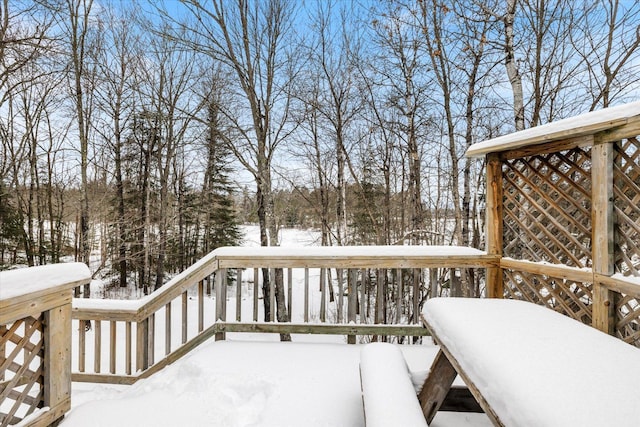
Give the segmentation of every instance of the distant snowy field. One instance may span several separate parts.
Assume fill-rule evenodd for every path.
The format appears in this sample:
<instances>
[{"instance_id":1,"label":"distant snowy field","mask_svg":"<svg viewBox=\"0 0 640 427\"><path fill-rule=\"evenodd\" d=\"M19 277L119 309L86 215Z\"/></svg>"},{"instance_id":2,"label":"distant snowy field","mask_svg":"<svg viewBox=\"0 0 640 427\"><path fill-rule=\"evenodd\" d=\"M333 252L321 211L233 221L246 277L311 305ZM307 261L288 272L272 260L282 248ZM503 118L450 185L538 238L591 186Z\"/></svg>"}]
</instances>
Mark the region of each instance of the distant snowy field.
<instances>
[{"instance_id":1,"label":"distant snowy field","mask_svg":"<svg viewBox=\"0 0 640 427\"><path fill-rule=\"evenodd\" d=\"M240 426L271 427L282 426L335 427L364 426L359 371L361 345L345 345L343 336L294 336L295 343L264 342L277 340L277 335L227 334L227 341L205 343L185 357L151 377L132 386L73 383L72 410L63 421L62 426L69 427L102 426ZM428 339L425 344L418 346L400 346L416 384L420 383L425 376L437 349ZM442 412L437 415L431 426L489 426L491 422L482 414L455 414ZM319 233L308 230L283 229L279 237L282 246L313 246L319 244ZM258 226L245 226L244 246L259 246ZM86 359L89 367L93 358L90 345Z\"/></svg>"}]
</instances>

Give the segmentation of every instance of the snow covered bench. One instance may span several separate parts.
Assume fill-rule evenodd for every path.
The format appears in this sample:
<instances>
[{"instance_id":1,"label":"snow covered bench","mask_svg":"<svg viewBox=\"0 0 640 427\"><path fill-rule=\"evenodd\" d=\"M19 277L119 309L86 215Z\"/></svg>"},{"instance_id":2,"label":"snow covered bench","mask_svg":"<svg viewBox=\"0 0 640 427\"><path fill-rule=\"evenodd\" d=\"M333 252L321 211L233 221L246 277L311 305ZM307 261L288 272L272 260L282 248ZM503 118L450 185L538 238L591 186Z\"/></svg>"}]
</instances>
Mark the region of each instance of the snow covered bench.
<instances>
[{"instance_id":1,"label":"snow covered bench","mask_svg":"<svg viewBox=\"0 0 640 427\"><path fill-rule=\"evenodd\" d=\"M365 345L361 353L360 370L366 427L391 427L395 426L412 427L428 426L416 396L416 392L411 380L407 365L401 352L396 346L386 343L374 343Z\"/></svg>"},{"instance_id":2,"label":"snow covered bench","mask_svg":"<svg viewBox=\"0 0 640 427\"><path fill-rule=\"evenodd\" d=\"M419 395L420 402L428 422L433 418L456 374L460 375L494 424L508 426L638 426L640 402L640 350L586 325L546 308L522 301L494 299L437 298L427 301L423 311L423 321L441 347Z\"/></svg>"}]
</instances>

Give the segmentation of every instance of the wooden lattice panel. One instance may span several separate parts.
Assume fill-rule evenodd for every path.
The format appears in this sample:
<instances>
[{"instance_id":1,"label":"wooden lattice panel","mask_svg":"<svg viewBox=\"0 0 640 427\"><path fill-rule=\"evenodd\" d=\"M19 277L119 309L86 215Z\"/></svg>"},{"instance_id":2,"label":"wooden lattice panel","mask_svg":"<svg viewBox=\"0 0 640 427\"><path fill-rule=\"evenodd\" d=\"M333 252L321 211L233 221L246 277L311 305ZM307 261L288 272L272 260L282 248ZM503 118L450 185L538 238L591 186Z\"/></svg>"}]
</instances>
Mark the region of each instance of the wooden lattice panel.
<instances>
[{"instance_id":1,"label":"wooden lattice panel","mask_svg":"<svg viewBox=\"0 0 640 427\"><path fill-rule=\"evenodd\" d=\"M30 317L18 321L0 328L0 426L2 427L15 424L41 406L43 401L43 329L42 320Z\"/></svg>"},{"instance_id":2,"label":"wooden lattice panel","mask_svg":"<svg viewBox=\"0 0 640 427\"><path fill-rule=\"evenodd\" d=\"M505 298L524 300L545 306L589 325L592 323L592 284L572 281L569 280L524 272L505 269Z\"/></svg>"},{"instance_id":3,"label":"wooden lattice panel","mask_svg":"<svg viewBox=\"0 0 640 427\"><path fill-rule=\"evenodd\" d=\"M617 317L615 330L618 337L631 344L640 347L640 300L626 295L621 295L618 300L616 306L616 311Z\"/></svg>"},{"instance_id":4,"label":"wooden lattice panel","mask_svg":"<svg viewBox=\"0 0 640 427\"><path fill-rule=\"evenodd\" d=\"M614 168L614 201L616 217L615 226L615 255L616 271L626 275L640 276L640 143L637 138L629 138L616 144L616 158Z\"/></svg>"},{"instance_id":5,"label":"wooden lattice panel","mask_svg":"<svg viewBox=\"0 0 640 427\"><path fill-rule=\"evenodd\" d=\"M591 266L591 159L589 150L576 148L571 150L555 153L533 156L506 161L503 165L504 199L504 256L533 261L545 261L573 266L586 267Z\"/></svg>"}]
</instances>

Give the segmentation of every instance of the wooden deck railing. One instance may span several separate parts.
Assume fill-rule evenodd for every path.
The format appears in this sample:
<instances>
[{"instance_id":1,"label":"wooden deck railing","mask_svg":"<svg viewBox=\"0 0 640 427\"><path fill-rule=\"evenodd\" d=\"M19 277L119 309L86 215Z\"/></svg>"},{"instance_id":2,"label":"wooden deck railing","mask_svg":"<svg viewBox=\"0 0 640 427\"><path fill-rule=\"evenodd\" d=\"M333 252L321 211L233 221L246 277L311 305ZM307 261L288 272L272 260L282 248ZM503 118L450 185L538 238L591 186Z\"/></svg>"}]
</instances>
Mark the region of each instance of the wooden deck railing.
<instances>
[{"instance_id":1,"label":"wooden deck railing","mask_svg":"<svg viewBox=\"0 0 640 427\"><path fill-rule=\"evenodd\" d=\"M226 333L239 332L293 334L331 334L346 335L348 342L355 343L356 336L375 337L406 337L427 335L426 331L419 323L418 315L424 294L423 269L449 269L498 267L498 258L470 248L389 246L385 247L287 247L219 248L168 282L159 290L137 301L74 299L73 315L74 323L74 381L106 382L130 384L155 372L176 360L210 337L224 339ZM264 321L262 278L266 273L270 278L270 319L276 319L274 278L282 272L289 322Z\"/></svg>"},{"instance_id":2,"label":"wooden deck railing","mask_svg":"<svg viewBox=\"0 0 640 427\"><path fill-rule=\"evenodd\" d=\"M2 427L19 423L24 426L48 426L63 416L70 408L71 380L71 312L72 288L90 283L91 275L86 265L77 263L49 265L0 273L0 423Z\"/></svg>"}]
</instances>

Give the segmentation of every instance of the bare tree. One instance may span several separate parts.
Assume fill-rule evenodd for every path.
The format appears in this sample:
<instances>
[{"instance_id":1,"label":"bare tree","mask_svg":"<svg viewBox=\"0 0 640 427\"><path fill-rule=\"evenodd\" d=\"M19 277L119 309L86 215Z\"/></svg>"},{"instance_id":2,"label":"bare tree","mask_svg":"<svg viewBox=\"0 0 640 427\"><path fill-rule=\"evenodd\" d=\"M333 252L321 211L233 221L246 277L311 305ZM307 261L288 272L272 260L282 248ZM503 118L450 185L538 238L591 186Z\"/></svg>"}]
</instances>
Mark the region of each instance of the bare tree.
<instances>
[{"instance_id":1,"label":"bare tree","mask_svg":"<svg viewBox=\"0 0 640 427\"><path fill-rule=\"evenodd\" d=\"M424 115L426 100L425 93L431 80L423 57L426 40L421 27L412 20L413 13L407 13L406 6L401 7L394 5L379 13L380 18L374 20L372 26L376 36L375 41L381 48L381 54L375 58L377 73L382 79L381 83L385 89L383 100L394 112L390 121L383 125L397 136L403 147L403 156L407 163L408 174L407 181L409 228L408 235L412 243L418 243L424 227L424 218L422 194L422 145L419 141L423 140L421 133L430 119Z\"/></svg>"},{"instance_id":2,"label":"bare tree","mask_svg":"<svg viewBox=\"0 0 640 427\"><path fill-rule=\"evenodd\" d=\"M256 180L256 195L261 245L278 245L277 223L275 218L272 185L272 164L277 148L291 132L289 124L290 89L293 62L288 61L285 43L290 32L294 13L294 4L287 0L271 0L260 2L241 0L231 1L215 0L206 5L194 0L185 0L184 4L193 19L194 23L180 23L170 19L174 25L180 26L189 37L175 36L186 45L195 50L225 64L236 76L242 108L249 114L250 122L243 121L237 107L221 111L233 122L240 137L231 148L237 158ZM284 286L279 280L276 284L277 320L286 321L288 316L284 295ZM265 309L265 316L269 317L269 280L265 280L263 286Z\"/></svg>"},{"instance_id":3,"label":"bare tree","mask_svg":"<svg viewBox=\"0 0 640 427\"><path fill-rule=\"evenodd\" d=\"M89 55L98 49L99 44L92 44L91 22L91 12L94 0L67 0L63 9L59 10L60 22L64 28L64 41L67 45L70 64L69 85L70 95L74 102L74 113L76 118L80 164L80 223L78 260L89 265L92 242L90 232L88 175L89 163L89 145L91 129L93 108L93 98L92 89L95 85L95 64L90 61ZM84 296L90 298L90 285L86 284L84 288Z\"/></svg>"},{"instance_id":4,"label":"bare tree","mask_svg":"<svg viewBox=\"0 0 640 427\"><path fill-rule=\"evenodd\" d=\"M570 35L576 53L582 59L586 76L580 78L580 82L585 86L586 96L590 98L589 111L599 107L606 108L616 99L626 96L637 87L639 76L636 65L640 54L640 25L638 21L640 17L640 4L636 2L621 2L617 0L600 0L586 5L583 10L576 6L580 18Z\"/></svg>"},{"instance_id":5,"label":"bare tree","mask_svg":"<svg viewBox=\"0 0 640 427\"><path fill-rule=\"evenodd\" d=\"M101 136L113 159L114 168L111 172L115 181L116 228L114 241L117 248L117 269L119 276L119 287L126 287L129 273L128 263L127 245L130 222L126 214L123 163L123 148L125 140L125 133L134 115L134 97L137 86L135 75L142 55L138 47L142 44L135 28L136 20L131 18L137 14L136 8L127 8L118 12L113 8L108 8L100 19L105 19L101 24L106 33L104 37L105 49L101 49L98 53L97 65L99 69L99 87L96 93L96 105L102 115L96 119L95 131Z\"/></svg>"}]
</instances>

